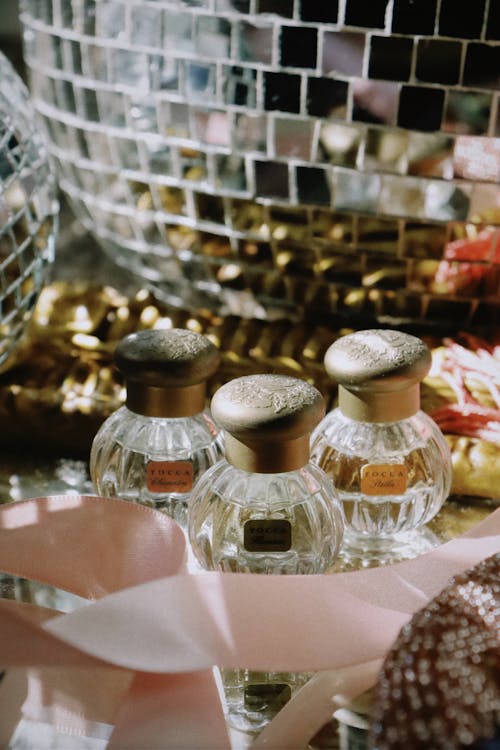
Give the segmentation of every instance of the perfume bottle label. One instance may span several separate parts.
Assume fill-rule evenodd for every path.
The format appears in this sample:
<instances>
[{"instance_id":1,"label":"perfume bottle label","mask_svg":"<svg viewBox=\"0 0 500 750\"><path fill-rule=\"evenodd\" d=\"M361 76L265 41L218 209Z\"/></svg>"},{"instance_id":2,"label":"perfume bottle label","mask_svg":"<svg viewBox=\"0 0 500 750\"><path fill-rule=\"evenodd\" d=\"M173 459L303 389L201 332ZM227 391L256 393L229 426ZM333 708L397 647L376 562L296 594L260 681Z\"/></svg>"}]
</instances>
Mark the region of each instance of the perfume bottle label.
<instances>
[{"instance_id":1,"label":"perfume bottle label","mask_svg":"<svg viewBox=\"0 0 500 750\"><path fill-rule=\"evenodd\" d=\"M149 461L146 470L146 484L149 491L155 493L186 493L191 491L193 486L193 464L189 461Z\"/></svg>"},{"instance_id":2,"label":"perfume bottle label","mask_svg":"<svg viewBox=\"0 0 500 750\"><path fill-rule=\"evenodd\" d=\"M244 706L246 710L260 712L277 712L291 699L291 687L286 683L258 683L246 685L244 689Z\"/></svg>"},{"instance_id":3,"label":"perfume bottle label","mask_svg":"<svg viewBox=\"0 0 500 750\"><path fill-rule=\"evenodd\" d=\"M291 523L284 519L258 519L247 521L244 526L244 547L247 551L256 552L276 551L281 552L287 551L291 548L292 538L292 532Z\"/></svg>"},{"instance_id":4,"label":"perfume bottle label","mask_svg":"<svg viewBox=\"0 0 500 750\"><path fill-rule=\"evenodd\" d=\"M362 467L361 472L361 493L368 495L398 495L406 491L407 487L407 467L403 464L370 464Z\"/></svg>"}]
</instances>

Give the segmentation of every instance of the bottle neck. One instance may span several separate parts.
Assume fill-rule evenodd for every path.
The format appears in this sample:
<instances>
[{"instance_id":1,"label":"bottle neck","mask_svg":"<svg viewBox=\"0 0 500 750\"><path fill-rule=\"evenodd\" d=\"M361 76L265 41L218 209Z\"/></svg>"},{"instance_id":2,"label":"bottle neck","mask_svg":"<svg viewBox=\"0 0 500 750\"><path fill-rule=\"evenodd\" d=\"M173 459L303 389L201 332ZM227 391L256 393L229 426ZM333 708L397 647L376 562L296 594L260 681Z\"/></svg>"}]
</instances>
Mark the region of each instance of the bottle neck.
<instances>
[{"instance_id":1,"label":"bottle neck","mask_svg":"<svg viewBox=\"0 0 500 750\"><path fill-rule=\"evenodd\" d=\"M261 440L241 442L232 435L227 433L225 437L225 455L228 462L237 468L250 473L261 473L270 474L294 471L300 469L309 462L310 454L310 434L304 435L292 440Z\"/></svg>"},{"instance_id":2,"label":"bottle neck","mask_svg":"<svg viewBox=\"0 0 500 750\"><path fill-rule=\"evenodd\" d=\"M160 387L148 385L137 381L129 380L126 385L126 406L131 411L145 416L161 418L179 418L193 416L202 412L206 404L206 382L188 386L176 386Z\"/></svg>"},{"instance_id":3,"label":"bottle neck","mask_svg":"<svg viewBox=\"0 0 500 750\"><path fill-rule=\"evenodd\" d=\"M339 385L338 392L338 402L341 412L347 417L357 421L366 422L396 422L413 416L420 408L420 383L418 382L401 390L385 391L352 391Z\"/></svg>"}]
</instances>

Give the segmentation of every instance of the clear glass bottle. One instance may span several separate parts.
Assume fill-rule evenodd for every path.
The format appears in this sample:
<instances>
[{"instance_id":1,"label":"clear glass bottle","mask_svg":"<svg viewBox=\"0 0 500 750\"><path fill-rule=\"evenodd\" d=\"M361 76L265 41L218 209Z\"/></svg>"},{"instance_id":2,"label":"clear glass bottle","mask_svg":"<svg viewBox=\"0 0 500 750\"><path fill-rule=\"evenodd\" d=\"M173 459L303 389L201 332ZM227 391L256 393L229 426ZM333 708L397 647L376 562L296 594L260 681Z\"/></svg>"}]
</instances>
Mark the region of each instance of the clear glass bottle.
<instances>
[{"instance_id":1,"label":"clear glass bottle","mask_svg":"<svg viewBox=\"0 0 500 750\"><path fill-rule=\"evenodd\" d=\"M211 570L273 574L306 574L323 573L333 565L340 547L343 531L342 513L332 482L323 471L309 462L309 444L311 431L324 415L324 399L316 388L297 378L278 375L260 374L241 377L226 383L215 393L211 404L214 417L225 433L225 457L205 473L193 492L188 514L188 533L193 552L202 567ZM239 730L248 731L260 729L310 675L264 673L226 669L222 672L230 723Z\"/></svg>"},{"instance_id":2,"label":"clear glass bottle","mask_svg":"<svg viewBox=\"0 0 500 750\"><path fill-rule=\"evenodd\" d=\"M93 441L90 458L90 474L98 493L143 504L165 512L185 528L187 517L187 508L193 487L200 475L220 459L223 454L222 434L212 419L206 404L206 381L217 369L220 357L218 349L204 336L184 329L157 330L153 329L131 334L120 341L115 352L115 363L125 378L126 402L103 423Z\"/></svg>"},{"instance_id":3,"label":"clear glass bottle","mask_svg":"<svg viewBox=\"0 0 500 750\"><path fill-rule=\"evenodd\" d=\"M424 533L424 527L441 508L450 490L452 469L449 448L443 435L433 420L420 409L420 382L430 369L431 357L429 349L420 338L398 331L383 329L372 329L345 335L332 344L325 355L325 369L338 384L338 407L332 410L313 431L311 442L311 459L332 477L343 505L346 524L342 556L382 563L416 554L433 545L432 535Z\"/></svg>"}]
</instances>

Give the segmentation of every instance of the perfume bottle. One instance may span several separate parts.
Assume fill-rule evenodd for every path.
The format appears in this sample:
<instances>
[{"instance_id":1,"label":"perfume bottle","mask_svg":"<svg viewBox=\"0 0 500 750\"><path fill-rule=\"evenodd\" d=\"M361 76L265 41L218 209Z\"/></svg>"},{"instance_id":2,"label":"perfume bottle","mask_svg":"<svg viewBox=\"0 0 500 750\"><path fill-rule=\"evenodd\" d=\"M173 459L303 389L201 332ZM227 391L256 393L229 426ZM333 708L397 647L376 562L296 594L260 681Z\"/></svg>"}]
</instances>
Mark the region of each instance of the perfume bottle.
<instances>
[{"instance_id":1,"label":"perfume bottle","mask_svg":"<svg viewBox=\"0 0 500 750\"><path fill-rule=\"evenodd\" d=\"M188 513L188 533L193 552L202 567L211 570L268 574L312 574L327 571L333 564L339 550L343 532L342 512L331 481L321 469L309 463L310 433L325 413L324 401L319 391L311 385L297 378L270 374L257 374L234 379L217 390L211 404L214 417L225 433L225 457L201 477L193 493ZM244 731L256 730L262 727L311 675L253 672L243 669L223 669L222 674L230 725Z\"/></svg>"},{"instance_id":2,"label":"perfume bottle","mask_svg":"<svg viewBox=\"0 0 500 750\"><path fill-rule=\"evenodd\" d=\"M126 402L103 423L93 441L90 458L90 475L99 494L118 497L164 511L185 528L189 498L199 476L223 456L222 434L215 424L206 406L206 381L217 369L220 357L218 349L205 336L183 329L158 330L152 329L131 334L120 341L115 351L115 363L125 380Z\"/></svg>"},{"instance_id":3,"label":"perfume bottle","mask_svg":"<svg viewBox=\"0 0 500 750\"><path fill-rule=\"evenodd\" d=\"M376 329L360 331L341 337L328 348L324 362L326 371L338 384L338 406L329 413L314 430L311 439L311 459L332 477L342 503L345 517L344 555L381 563L414 555L434 545L436 541L424 528L440 509L450 490L452 469L449 448L443 435L433 420L420 409L420 383L430 369L431 357L429 349L420 338L395 330Z\"/></svg>"}]
</instances>

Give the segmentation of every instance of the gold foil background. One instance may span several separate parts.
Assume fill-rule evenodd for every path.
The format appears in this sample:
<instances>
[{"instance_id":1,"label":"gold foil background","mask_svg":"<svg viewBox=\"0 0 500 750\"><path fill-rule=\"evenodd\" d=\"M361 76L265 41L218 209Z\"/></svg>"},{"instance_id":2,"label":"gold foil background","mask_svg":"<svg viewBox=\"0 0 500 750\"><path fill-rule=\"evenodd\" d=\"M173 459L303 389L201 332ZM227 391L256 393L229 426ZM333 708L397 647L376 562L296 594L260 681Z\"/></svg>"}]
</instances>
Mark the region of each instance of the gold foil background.
<instances>
[{"instance_id":1,"label":"gold foil background","mask_svg":"<svg viewBox=\"0 0 500 750\"><path fill-rule=\"evenodd\" d=\"M41 450L57 454L61 452L87 457L94 436L103 420L124 403L125 393L122 378L113 364L113 351L120 338L134 331L155 327L181 327L204 334L220 349L222 358L220 369L209 381L209 397L222 384L235 377L261 372L280 373L302 378L315 385L324 394L328 410L336 405L337 387L326 374L323 361L327 349L338 337L353 330L312 323L281 320L272 322L235 316L220 317L207 312L197 314L159 304L148 290L140 290L130 298L111 287L82 282L57 281L47 286L41 294L26 335L0 375L0 435L3 446ZM498 447L485 441L448 435L448 440L454 452L454 476L452 492L459 495L475 495L486 498L494 497L496 477L492 468L498 464ZM422 407L428 412L453 399L453 393L446 382L432 371L422 384ZM424 336L437 362L447 354L440 338ZM486 405L492 405L489 393L472 380L470 384L471 393Z\"/></svg>"}]
</instances>

